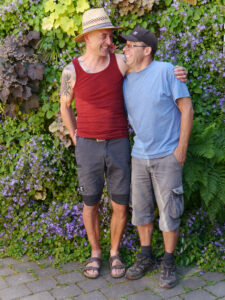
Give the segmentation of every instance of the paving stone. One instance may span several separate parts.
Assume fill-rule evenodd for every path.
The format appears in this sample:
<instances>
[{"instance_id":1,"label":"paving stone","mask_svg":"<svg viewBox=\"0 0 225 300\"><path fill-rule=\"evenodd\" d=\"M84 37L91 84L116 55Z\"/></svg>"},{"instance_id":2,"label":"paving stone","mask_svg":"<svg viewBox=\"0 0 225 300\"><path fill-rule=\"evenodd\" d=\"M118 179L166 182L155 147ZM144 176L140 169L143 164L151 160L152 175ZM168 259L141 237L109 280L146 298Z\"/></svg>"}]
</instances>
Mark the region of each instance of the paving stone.
<instances>
[{"instance_id":1,"label":"paving stone","mask_svg":"<svg viewBox=\"0 0 225 300\"><path fill-rule=\"evenodd\" d=\"M27 283L31 281L34 281L35 279L32 274L26 273L20 273L18 274L6 277L5 279L10 286L16 286L23 283Z\"/></svg>"},{"instance_id":2,"label":"paving stone","mask_svg":"<svg viewBox=\"0 0 225 300\"><path fill-rule=\"evenodd\" d=\"M177 266L177 273L185 277L191 276L196 273L198 272L200 273L201 271L202 270L197 267L181 267Z\"/></svg>"},{"instance_id":3,"label":"paving stone","mask_svg":"<svg viewBox=\"0 0 225 300\"><path fill-rule=\"evenodd\" d=\"M82 291L78 286L74 285L69 285L71 286L58 287L51 291L52 295L57 299L64 299L68 297L76 296L82 294Z\"/></svg>"},{"instance_id":4,"label":"paving stone","mask_svg":"<svg viewBox=\"0 0 225 300\"><path fill-rule=\"evenodd\" d=\"M6 276L10 275L15 274L12 269L11 269L8 267L2 267L4 268L0 268L0 276Z\"/></svg>"},{"instance_id":5,"label":"paving stone","mask_svg":"<svg viewBox=\"0 0 225 300\"><path fill-rule=\"evenodd\" d=\"M40 293L33 295L22 298L20 299L23 300L54 300L54 299L50 293L48 292L44 292Z\"/></svg>"},{"instance_id":6,"label":"paving stone","mask_svg":"<svg viewBox=\"0 0 225 300\"><path fill-rule=\"evenodd\" d=\"M199 277L193 276L194 277L190 277L182 280L181 285L185 288L194 290L195 289L203 286L206 285L206 282Z\"/></svg>"},{"instance_id":7,"label":"paving stone","mask_svg":"<svg viewBox=\"0 0 225 300\"><path fill-rule=\"evenodd\" d=\"M73 272L64 274L56 276L55 278L56 278L58 282L63 283L74 283L85 279L86 278L77 271L75 271Z\"/></svg>"},{"instance_id":8,"label":"paving stone","mask_svg":"<svg viewBox=\"0 0 225 300\"><path fill-rule=\"evenodd\" d=\"M96 291L86 294L84 294L74 298L74 299L79 300L91 300L89 299L98 300L103 300L107 299L102 293L98 291Z\"/></svg>"},{"instance_id":9,"label":"paving stone","mask_svg":"<svg viewBox=\"0 0 225 300\"><path fill-rule=\"evenodd\" d=\"M115 285L102 288L101 291L105 296L111 299L117 299L123 296L134 293L135 291L132 285L132 283L128 282L124 283L120 283Z\"/></svg>"},{"instance_id":10,"label":"paving stone","mask_svg":"<svg viewBox=\"0 0 225 300\"><path fill-rule=\"evenodd\" d=\"M147 273L147 275L146 276L152 280L158 282L159 282L160 277L161 273L159 272L155 272L151 273Z\"/></svg>"},{"instance_id":11,"label":"paving stone","mask_svg":"<svg viewBox=\"0 0 225 300\"><path fill-rule=\"evenodd\" d=\"M62 265L62 269L63 269L68 272L73 271L77 269L80 269L84 267L80 262L70 262L72 263L68 263L64 265Z\"/></svg>"},{"instance_id":12,"label":"paving stone","mask_svg":"<svg viewBox=\"0 0 225 300\"><path fill-rule=\"evenodd\" d=\"M31 293L24 284L14 287L6 288L7 289L0 290L0 299L6 300L17 299L20 297L26 296L30 294L32 294Z\"/></svg>"},{"instance_id":13,"label":"paving stone","mask_svg":"<svg viewBox=\"0 0 225 300\"><path fill-rule=\"evenodd\" d=\"M108 284L106 280L102 277L100 277L94 280L86 280L78 283L78 286L84 290L84 291L88 292L102 288L104 288Z\"/></svg>"},{"instance_id":14,"label":"paving stone","mask_svg":"<svg viewBox=\"0 0 225 300\"><path fill-rule=\"evenodd\" d=\"M135 291L142 291L146 289L146 288L150 289L148 288L153 288L157 286L159 284L153 280L151 280L153 279L147 276L145 276L140 279L136 280L135 280L131 282L132 286L133 287Z\"/></svg>"},{"instance_id":15,"label":"paving stone","mask_svg":"<svg viewBox=\"0 0 225 300\"><path fill-rule=\"evenodd\" d=\"M12 266L14 270L18 271L19 272L24 272L28 270L33 270L35 272L41 268L34 262L23 262L25 263L20 263Z\"/></svg>"},{"instance_id":16,"label":"paving stone","mask_svg":"<svg viewBox=\"0 0 225 300\"><path fill-rule=\"evenodd\" d=\"M181 297L185 300L211 300L216 299L215 297L203 290L196 290L192 292L190 292L186 294L181 295Z\"/></svg>"},{"instance_id":17,"label":"paving stone","mask_svg":"<svg viewBox=\"0 0 225 300\"><path fill-rule=\"evenodd\" d=\"M217 297L221 297L225 296L225 281L222 281L214 285L208 286L205 287L205 289L209 290L211 292L217 296Z\"/></svg>"},{"instance_id":18,"label":"paving stone","mask_svg":"<svg viewBox=\"0 0 225 300\"><path fill-rule=\"evenodd\" d=\"M205 272L207 273L203 273L202 277L209 281L216 281L225 280L225 273L215 272Z\"/></svg>"},{"instance_id":19,"label":"paving stone","mask_svg":"<svg viewBox=\"0 0 225 300\"><path fill-rule=\"evenodd\" d=\"M148 290L147 290L145 291L131 295L126 298L129 300L144 300L148 299L153 300L159 300L162 298L158 296L153 294L152 291Z\"/></svg>"},{"instance_id":20,"label":"paving stone","mask_svg":"<svg viewBox=\"0 0 225 300\"><path fill-rule=\"evenodd\" d=\"M153 290L155 291L161 296L166 299L168 299L168 298L176 296L181 294L184 293L184 288L183 290L182 286L178 285L173 288L171 289L164 289L159 287Z\"/></svg>"},{"instance_id":21,"label":"paving stone","mask_svg":"<svg viewBox=\"0 0 225 300\"><path fill-rule=\"evenodd\" d=\"M5 266L14 264L18 264L19 263L18 260L11 258L2 258L4 259L0 259L0 265L4 265Z\"/></svg>"},{"instance_id":22,"label":"paving stone","mask_svg":"<svg viewBox=\"0 0 225 300\"><path fill-rule=\"evenodd\" d=\"M0 278L0 290L7 287L7 285L5 281L5 280Z\"/></svg>"},{"instance_id":23,"label":"paving stone","mask_svg":"<svg viewBox=\"0 0 225 300\"><path fill-rule=\"evenodd\" d=\"M102 277L107 280L109 283L113 284L125 282L129 281L124 277L120 278L113 278L110 273L108 273Z\"/></svg>"},{"instance_id":24,"label":"paving stone","mask_svg":"<svg viewBox=\"0 0 225 300\"><path fill-rule=\"evenodd\" d=\"M59 274L60 274L60 270L56 269L57 268L48 267L46 268L39 268L39 269L35 271L35 274L40 278L46 277L55 276Z\"/></svg>"},{"instance_id":25,"label":"paving stone","mask_svg":"<svg viewBox=\"0 0 225 300\"><path fill-rule=\"evenodd\" d=\"M37 280L31 283L27 284L27 286L31 291L35 293L43 291L49 290L56 287L57 283L57 281L55 279L51 278L47 278L45 279Z\"/></svg>"}]
</instances>

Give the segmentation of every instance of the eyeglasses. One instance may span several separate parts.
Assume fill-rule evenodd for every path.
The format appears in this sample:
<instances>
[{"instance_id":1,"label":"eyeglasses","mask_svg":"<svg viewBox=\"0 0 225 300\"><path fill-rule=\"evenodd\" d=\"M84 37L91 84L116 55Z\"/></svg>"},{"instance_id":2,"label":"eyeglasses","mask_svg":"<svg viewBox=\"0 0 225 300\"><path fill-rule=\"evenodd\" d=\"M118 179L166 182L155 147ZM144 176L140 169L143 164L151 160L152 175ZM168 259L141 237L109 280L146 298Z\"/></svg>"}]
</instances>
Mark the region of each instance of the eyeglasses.
<instances>
[{"instance_id":1,"label":"eyeglasses","mask_svg":"<svg viewBox=\"0 0 225 300\"><path fill-rule=\"evenodd\" d=\"M123 48L126 47L129 49L136 47L143 47L141 48L150 47L146 45L142 45L130 44L125 44L123 47Z\"/></svg>"}]
</instances>

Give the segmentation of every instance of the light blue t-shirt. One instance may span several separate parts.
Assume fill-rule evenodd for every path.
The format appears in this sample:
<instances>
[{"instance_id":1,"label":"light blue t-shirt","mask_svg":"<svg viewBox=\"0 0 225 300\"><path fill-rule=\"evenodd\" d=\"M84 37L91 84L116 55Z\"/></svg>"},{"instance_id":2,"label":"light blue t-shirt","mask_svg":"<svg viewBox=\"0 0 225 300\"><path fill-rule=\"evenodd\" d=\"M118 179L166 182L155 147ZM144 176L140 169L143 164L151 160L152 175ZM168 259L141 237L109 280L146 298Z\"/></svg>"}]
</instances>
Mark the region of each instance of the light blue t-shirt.
<instances>
[{"instance_id":1,"label":"light blue t-shirt","mask_svg":"<svg viewBox=\"0 0 225 300\"><path fill-rule=\"evenodd\" d=\"M123 87L125 106L129 121L135 133L134 144L132 151L132 156L139 158L143 158L147 159L163 157L172 153L178 144L180 132L180 124L181 114L177 106L176 101L178 98L191 97L185 84L176 79L174 72L174 67L171 63L154 61L146 68L139 72L133 72L127 75L124 80Z\"/></svg>"}]
</instances>

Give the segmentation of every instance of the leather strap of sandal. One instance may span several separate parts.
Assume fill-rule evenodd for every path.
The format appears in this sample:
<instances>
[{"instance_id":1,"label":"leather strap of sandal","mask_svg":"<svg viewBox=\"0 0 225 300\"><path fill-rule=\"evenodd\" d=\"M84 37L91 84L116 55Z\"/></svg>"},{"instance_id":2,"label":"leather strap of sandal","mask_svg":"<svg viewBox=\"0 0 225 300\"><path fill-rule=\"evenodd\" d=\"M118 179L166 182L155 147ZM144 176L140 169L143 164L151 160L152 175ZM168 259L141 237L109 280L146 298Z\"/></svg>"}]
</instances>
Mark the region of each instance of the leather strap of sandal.
<instances>
[{"instance_id":1,"label":"leather strap of sandal","mask_svg":"<svg viewBox=\"0 0 225 300\"><path fill-rule=\"evenodd\" d=\"M101 264L101 258L95 257L91 257L86 260L86 265L93 262L97 262L97 263Z\"/></svg>"},{"instance_id":2,"label":"leather strap of sandal","mask_svg":"<svg viewBox=\"0 0 225 300\"><path fill-rule=\"evenodd\" d=\"M111 256L109 260L111 270L112 269L124 269L125 267L124 263L122 261L121 257L118 255L114 255L116 256ZM120 262L120 264L112 266L112 264L114 260L119 260Z\"/></svg>"}]
</instances>

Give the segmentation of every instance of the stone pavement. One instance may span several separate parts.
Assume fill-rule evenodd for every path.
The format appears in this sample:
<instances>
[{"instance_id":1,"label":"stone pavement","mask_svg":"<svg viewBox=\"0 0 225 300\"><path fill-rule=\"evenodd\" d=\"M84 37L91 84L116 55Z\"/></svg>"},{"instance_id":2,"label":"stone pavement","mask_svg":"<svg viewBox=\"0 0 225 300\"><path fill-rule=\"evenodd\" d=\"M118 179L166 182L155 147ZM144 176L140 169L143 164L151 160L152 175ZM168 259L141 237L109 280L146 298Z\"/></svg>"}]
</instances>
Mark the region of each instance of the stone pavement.
<instances>
[{"instance_id":1,"label":"stone pavement","mask_svg":"<svg viewBox=\"0 0 225 300\"><path fill-rule=\"evenodd\" d=\"M110 276L108 266L102 267L101 276L97 279L93 280L85 278L82 274L82 270L83 266L77 262L68 263L58 268L53 268L44 261L36 263L26 257L21 260L17 260L10 258L0 259L0 300L18 299L25 300L44 300L63 299L94 300L112 299L145 300L156 300L165 299L176 300L180 299L189 300L206 300L221 299L225 300L225 273L210 272L202 273L198 268L178 268L179 284L174 288L170 290L165 290L158 287L159 271L157 271L152 274L148 274L140 280L133 281L129 281L125 279L114 279Z\"/></svg>"}]
</instances>

